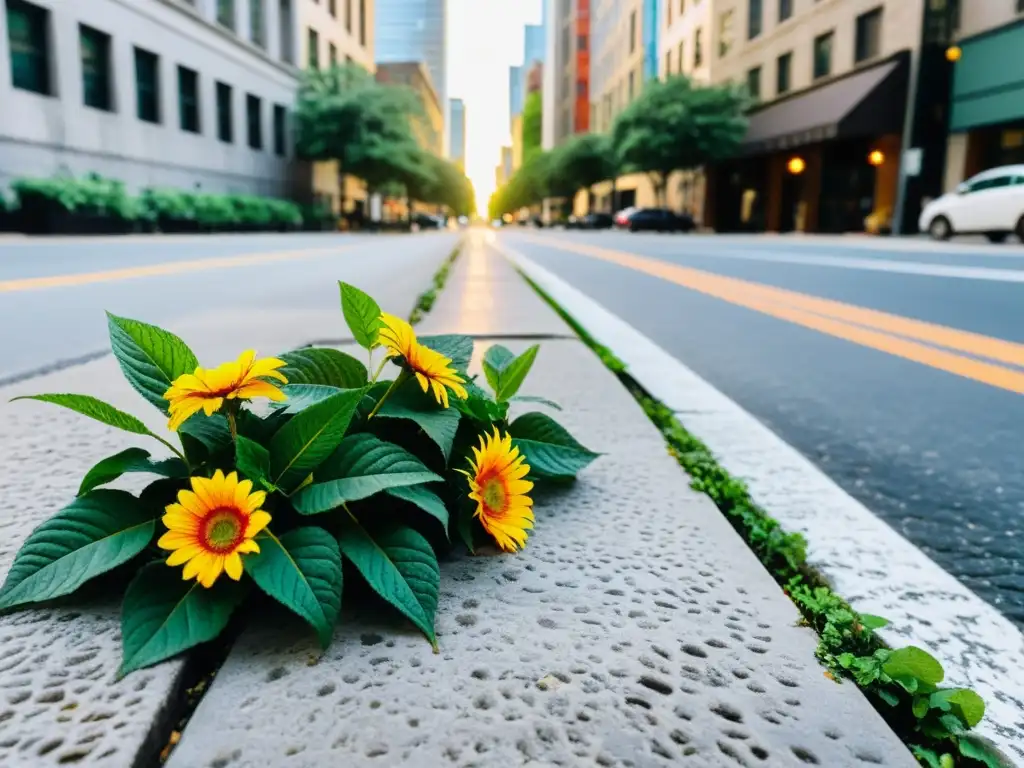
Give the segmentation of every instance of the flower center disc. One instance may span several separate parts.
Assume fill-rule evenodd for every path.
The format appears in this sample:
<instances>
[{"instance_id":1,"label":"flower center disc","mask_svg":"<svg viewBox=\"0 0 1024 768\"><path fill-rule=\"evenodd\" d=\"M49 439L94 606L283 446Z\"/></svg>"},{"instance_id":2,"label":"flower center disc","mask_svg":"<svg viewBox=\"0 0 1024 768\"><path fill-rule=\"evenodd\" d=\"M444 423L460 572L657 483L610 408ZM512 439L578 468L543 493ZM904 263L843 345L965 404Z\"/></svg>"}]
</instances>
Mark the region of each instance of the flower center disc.
<instances>
[{"instance_id":1,"label":"flower center disc","mask_svg":"<svg viewBox=\"0 0 1024 768\"><path fill-rule=\"evenodd\" d=\"M203 524L202 533L203 542L209 550L218 553L225 553L233 551L241 542L244 537L245 522L238 510L231 508L221 508L214 511L206 517Z\"/></svg>"},{"instance_id":2,"label":"flower center disc","mask_svg":"<svg viewBox=\"0 0 1024 768\"><path fill-rule=\"evenodd\" d=\"M483 502L490 512L497 514L502 514L505 510L507 494L503 483L498 478L492 478L484 482L482 489L482 494Z\"/></svg>"}]
</instances>

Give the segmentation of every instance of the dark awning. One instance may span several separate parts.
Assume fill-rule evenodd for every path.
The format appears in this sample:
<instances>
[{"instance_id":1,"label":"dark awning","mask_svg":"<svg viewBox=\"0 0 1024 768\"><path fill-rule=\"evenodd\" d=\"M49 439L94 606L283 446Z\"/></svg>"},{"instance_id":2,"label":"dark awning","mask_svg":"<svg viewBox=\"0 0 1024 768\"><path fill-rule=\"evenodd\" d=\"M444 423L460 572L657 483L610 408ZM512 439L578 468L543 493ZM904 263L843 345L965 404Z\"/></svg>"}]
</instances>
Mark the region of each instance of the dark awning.
<instances>
[{"instance_id":1,"label":"dark awning","mask_svg":"<svg viewBox=\"0 0 1024 768\"><path fill-rule=\"evenodd\" d=\"M909 57L905 52L877 65L780 100L750 114L748 130L741 151L745 154L756 154L787 149L837 138L877 135L900 132L903 123L908 77L907 73Z\"/></svg>"}]
</instances>

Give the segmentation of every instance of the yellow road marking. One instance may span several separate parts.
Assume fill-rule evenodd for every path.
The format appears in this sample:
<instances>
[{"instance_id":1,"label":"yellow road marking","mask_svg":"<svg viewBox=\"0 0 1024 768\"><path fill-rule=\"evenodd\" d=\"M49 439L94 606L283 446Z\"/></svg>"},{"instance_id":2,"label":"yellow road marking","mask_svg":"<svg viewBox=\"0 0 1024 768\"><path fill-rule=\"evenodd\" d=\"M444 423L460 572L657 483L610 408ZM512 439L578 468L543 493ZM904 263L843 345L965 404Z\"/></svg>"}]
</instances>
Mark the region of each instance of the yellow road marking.
<instances>
[{"instance_id":1,"label":"yellow road marking","mask_svg":"<svg viewBox=\"0 0 1024 768\"><path fill-rule=\"evenodd\" d=\"M999 388L1024 394L1024 372L977 360L916 342L921 341L997 361L1024 366L1024 345L792 291L685 267L630 253L580 244L536 239L544 244L606 261L654 276L723 300L836 337Z\"/></svg>"},{"instance_id":2,"label":"yellow road marking","mask_svg":"<svg viewBox=\"0 0 1024 768\"><path fill-rule=\"evenodd\" d=\"M75 286L112 281L179 274L219 269L244 267L273 262L316 257L333 254L354 247L356 243L348 243L343 245L325 248L245 254L234 256L161 263L152 265L86 273L49 276L0 281L0 293L16 292Z\"/></svg>"}]
</instances>

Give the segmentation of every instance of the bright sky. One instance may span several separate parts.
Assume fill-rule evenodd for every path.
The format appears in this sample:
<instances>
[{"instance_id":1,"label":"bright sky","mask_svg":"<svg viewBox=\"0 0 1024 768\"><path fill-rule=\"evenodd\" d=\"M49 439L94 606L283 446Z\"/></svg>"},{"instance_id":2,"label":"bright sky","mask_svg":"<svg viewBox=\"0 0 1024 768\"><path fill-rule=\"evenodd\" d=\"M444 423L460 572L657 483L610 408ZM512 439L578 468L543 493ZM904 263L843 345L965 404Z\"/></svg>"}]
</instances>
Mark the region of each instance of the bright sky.
<instances>
[{"instance_id":1,"label":"bright sky","mask_svg":"<svg viewBox=\"0 0 1024 768\"><path fill-rule=\"evenodd\" d=\"M474 184L480 212L485 214L488 201L495 188L495 169L500 160L500 147L510 143L508 68L522 63L524 42L523 29L526 24L541 23L541 0L448 0L448 98L462 98L466 106L466 174Z\"/></svg>"}]
</instances>

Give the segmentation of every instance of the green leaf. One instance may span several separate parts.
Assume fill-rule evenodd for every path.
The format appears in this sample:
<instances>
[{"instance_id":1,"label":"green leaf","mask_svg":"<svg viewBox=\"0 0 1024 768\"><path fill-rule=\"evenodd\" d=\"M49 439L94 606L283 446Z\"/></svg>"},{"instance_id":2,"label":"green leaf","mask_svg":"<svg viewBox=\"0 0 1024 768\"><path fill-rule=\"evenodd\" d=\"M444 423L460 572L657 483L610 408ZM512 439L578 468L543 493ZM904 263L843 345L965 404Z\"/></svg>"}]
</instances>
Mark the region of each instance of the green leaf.
<instances>
[{"instance_id":1,"label":"green leaf","mask_svg":"<svg viewBox=\"0 0 1024 768\"><path fill-rule=\"evenodd\" d=\"M899 704L899 697L895 694L888 690L880 687L876 692L879 697L887 704L894 707Z\"/></svg>"},{"instance_id":2,"label":"green leaf","mask_svg":"<svg viewBox=\"0 0 1024 768\"><path fill-rule=\"evenodd\" d=\"M298 349L279 356L287 365L279 371L288 379L288 385L297 385L301 384L329 386L341 389L353 389L365 386L368 381L368 373L364 364L350 355L336 349L311 347Z\"/></svg>"},{"instance_id":3,"label":"green leaf","mask_svg":"<svg viewBox=\"0 0 1024 768\"><path fill-rule=\"evenodd\" d=\"M530 468L530 474L535 477L560 478L574 477L600 455L587 449L572 437L569 432L548 416L538 412L531 412L520 417L511 423L509 430Z\"/></svg>"},{"instance_id":4,"label":"green leaf","mask_svg":"<svg viewBox=\"0 0 1024 768\"><path fill-rule=\"evenodd\" d=\"M987 744L979 737L971 735L966 735L959 738L959 751L964 756L979 761L988 768L1013 768L1009 761L1002 759L995 749Z\"/></svg>"},{"instance_id":5,"label":"green leaf","mask_svg":"<svg viewBox=\"0 0 1024 768\"><path fill-rule=\"evenodd\" d=\"M473 340L471 336L452 334L420 337L418 341L425 346L438 352L451 360L454 368L462 374L466 374L473 353Z\"/></svg>"},{"instance_id":6,"label":"green leaf","mask_svg":"<svg viewBox=\"0 0 1024 768\"><path fill-rule=\"evenodd\" d=\"M920 719L926 716L930 708L929 705L929 699L925 696L917 696L913 699L912 708L912 712L916 718Z\"/></svg>"},{"instance_id":7,"label":"green leaf","mask_svg":"<svg viewBox=\"0 0 1024 768\"><path fill-rule=\"evenodd\" d=\"M431 440L437 444L447 463L460 421L460 412L454 408L444 408L436 403L434 399L420 390L414 383L397 388L377 413L377 417L408 420L416 423Z\"/></svg>"},{"instance_id":8,"label":"green leaf","mask_svg":"<svg viewBox=\"0 0 1024 768\"><path fill-rule=\"evenodd\" d=\"M870 614L860 614L860 623L865 629L873 631L889 625L890 621L882 617Z\"/></svg>"},{"instance_id":9,"label":"green leaf","mask_svg":"<svg viewBox=\"0 0 1024 768\"><path fill-rule=\"evenodd\" d=\"M184 478L189 476L188 466L178 458L171 458L155 462L150 459L150 452L134 446L102 460L92 467L83 478L77 495L82 496L96 488L112 481L127 473L148 473L170 478Z\"/></svg>"},{"instance_id":10,"label":"green leaf","mask_svg":"<svg viewBox=\"0 0 1024 768\"><path fill-rule=\"evenodd\" d=\"M435 554L426 539L409 527L398 527L371 535L350 517L342 525L338 540L342 553L357 569L373 590L413 622L425 635L433 647L437 648L434 623L439 591L440 573Z\"/></svg>"},{"instance_id":11,"label":"green leaf","mask_svg":"<svg viewBox=\"0 0 1024 768\"><path fill-rule=\"evenodd\" d=\"M183 374L192 374L199 365L197 358L184 341L175 335L158 327L138 321L120 317L108 313L108 325L112 350L127 380L145 399L166 413L168 405L164 395L173 381Z\"/></svg>"},{"instance_id":12,"label":"green leaf","mask_svg":"<svg viewBox=\"0 0 1024 768\"><path fill-rule=\"evenodd\" d=\"M360 500L391 488L414 485L443 480L438 475L430 471L413 455L402 448L366 433L348 436L316 474L319 481L298 491L292 499L295 509L303 514L318 514L338 508L343 503Z\"/></svg>"},{"instance_id":13,"label":"green leaf","mask_svg":"<svg viewBox=\"0 0 1024 768\"><path fill-rule=\"evenodd\" d=\"M551 400L542 397L525 395L517 395L509 398L509 402L515 402L530 403L542 405L549 407L557 411L563 411L562 407L557 403Z\"/></svg>"},{"instance_id":14,"label":"green leaf","mask_svg":"<svg viewBox=\"0 0 1024 768\"><path fill-rule=\"evenodd\" d=\"M484 359L484 371L488 380L495 392L496 398L499 402L507 401L518 392L531 368L539 350L539 345L534 345L529 348L521 355L516 357L508 350L500 345L494 345L488 349Z\"/></svg>"},{"instance_id":15,"label":"green leaf","mask_svg":"<svg viewBox=\"0 0 1024 768\"><path fill-rule=\"evenodd\" d=\"M414 486L399 486L388 489L384 492L395 498L411 503L435 518L440 522L447 534L449 515L447 508L441 498L436 494L422 485Z\"/></svg>"},{"instance_id":16,"label":"green leaf","mask_svg":"<svg viewBox=\"0 0 1024 768\"><path fill-rule=\"evenodd\" d=\"M183 581L180 568L172 568L160 561L145 566L128 586L122 605L122 634L123 656L121 670L122 675L167 659L206 641L216 638L226 626L233 611L244 599L246 591L242 584L232 581L223 573L212 588L204 588L196 580Z\"/></svg>"},{"instance_id":17,"label":"green leaf","mask_svg":"<svg viewBox=\"0 0 1024 768\"><path fill-rule=\"evenodd\" d=\"M343 583L341 553L336 539L322 528L311 526L291 530L279 538L266 529L255 537L261 552L244 558L245 569L264 592L306 620L315 630L322 647L326 649L330 642L341 605Z\"/></svg>"},{"instance_id":18,"label":"green leaf","mask_svg":"<svg viewBox=\"0 0 1024 768\"><path fill-rule=\"evenodd\" d=\"M270 444L271 471L270 478L275 485L287 493L293 491L340 445L364 390L345 390L300 412L273 437Z\"/></svg>"},{"instance_id":19,"label":"green leaf","mask_svg":"<svg viewBox=\"0 0 1024 768\"><path fill-rule=\"evenodd\" d=\"M928 684L935 685L941 682L944 677L944 671L941 665L935 658L925 651L915 646L909 646L892 651L882 668L885 673L894 679L901 682L909 678Z\"/></svg>"},{"instance_id":20,"label":"green leaf","mask_svg":"<svg viewBox=\"0 0 1024 768\"><path fill-rule=\"evenodd\" d=\"M286 395L287 401L273 403L270 407L292 413L296 413L324 400L344 390L334 386L315 384L290 384L281 387L282 392Z\"/></svg>"},{"instance_id":21,"label":"green leaf","mask_svg":"<svg viewBox=\"0 0 1024 768\"><path fill-rule=\"evenodd\" d=\"M958 715L968 728L973 728L981 721L985 713L985 703L981 696L971 689L962 688L938 690L930 695L929 702L931 706L946 712L952 712Z\"/></svg>"},{"instance_id":22,"label":"green leaf","mask_svg":"<svg viewBox=\"0 0 1024 768\"><path fill-rule=\"evenodd\" d=\"M343 282L339 282L343 315L348 326L358 344L368 350L376 347L380 323L381 309L375 300L354 286Z\"/></svg>"},{"instance_id":23,"label":"green leaf","mask_svg":"<svg viewBox=\"0 0 1024 768\"><path fill-rule=\"evenodd\" d=\"M236 444L236 466L239 472L259 487L260 482L268 478L270 471L270 454L266 448L254 441L239 435Z\"/></svg>"},{"instance_id":24,"label":"green leaf","mask_svg":"<svg viewBox=\"0 0 1024 768\"><path fill-rule=\"evenodd\" d=\"M76 394L42 394L36 395L15 397L11 401L24 400L34 400L57 405L74 411L112 427L134 434L148 436L154 436L141 420L103 401L91 396Z\"/></svg>"},{"instance_id":25,"label":"green leaf","mask_svg":"<svg viewBox=\"0 0 1024 768\"><path fill-rule=\"evenodd\" d=\"M131 560L147 546L155 531L155 513L132 495L120 490L98 490L77 499L34 530L17 553L0 593L0 610L27 603L45 601L69 594L91 579Z\"/></svg>"},{"instance_id":26,"label":"green leaf","mask_svg":"<svg viewBox=\"0 0 1024 768\"><path fill-rule=\"evenodd\" d=\"M452 405L463 414L471 418L489 425L494 421L503 421L507 415L507 404L498 404L491 395L470 380L465 386L468 396L466 400L461 400L457 398L452 398Z\"/></svg>"},{"instance_id":27,"label":"green leaf","mask_svg":"<svg viewBox=\"0 0 1024 768\"><path fill-rule=\"evenodd\" d=\"M202 413L197 413L183 423L179 429L179 435L187 457L194 466L211 457L230 450L232 441L229 425L225 416L218 414L207 416Z\"/></svg>"},{"instance_id":28,"label":"green leaf","mask_svg":"<svg viewBox=\"0 0 1024 768\"><path fill-rule=\"evenodd\" d=\"M921 762L929 768L944 768L937 753L933 750L922 747L919 745L912 745L911 749L915 757Z\"/></svg>"},{"instance_id":29,"label":"green leaf","mask_svg":"<svg viewBox=\"0 0 1024 768\"><path fill-rule=\"evenodd\" d=\"M482 367L486 378L493 391L496 392L500 389L500 374L503 369L515 359L515 355L503 345L495 344L487 349L482 362Z\"/></svg>"}]
</instances>

